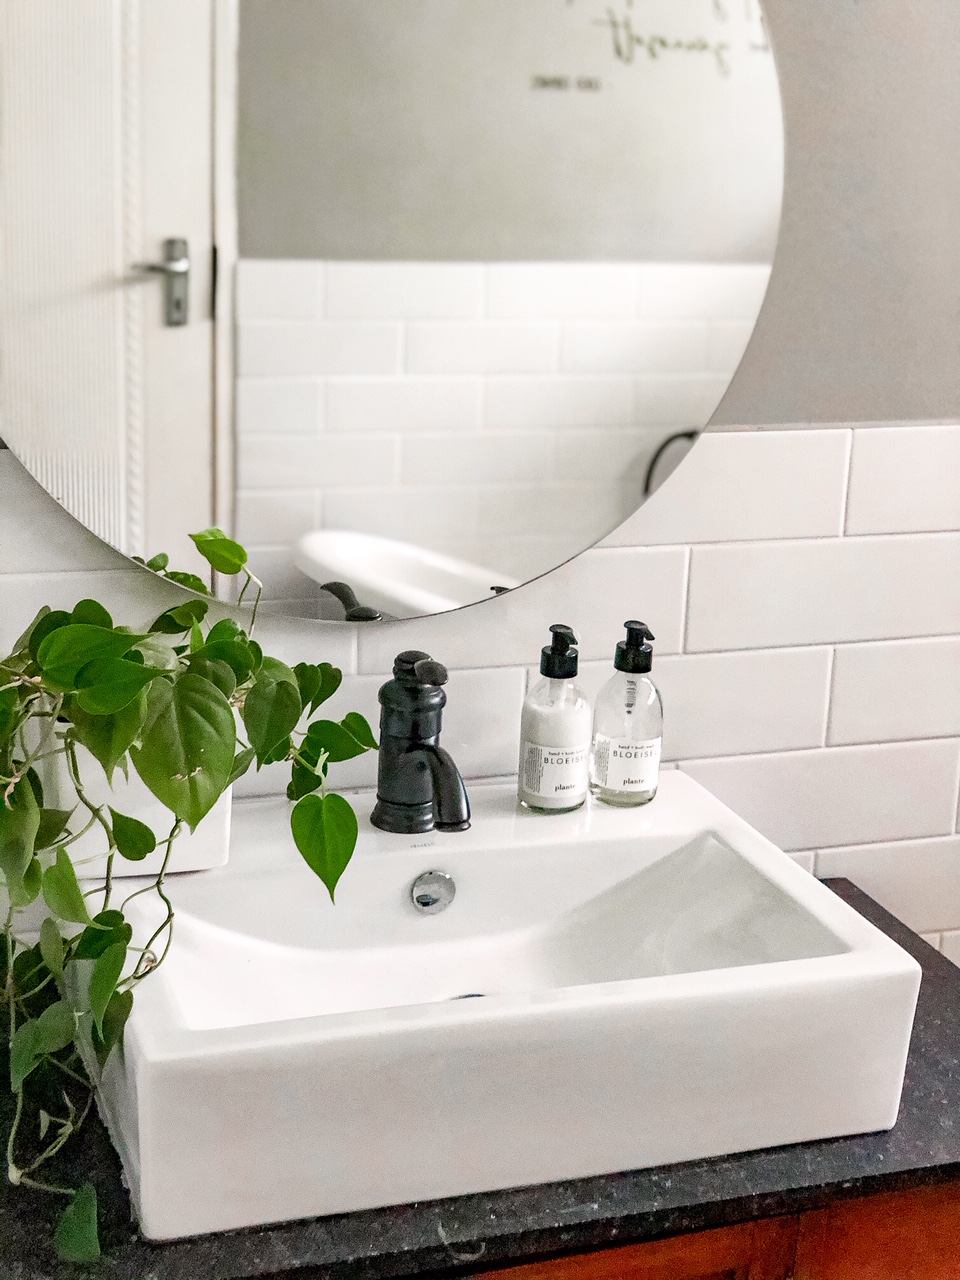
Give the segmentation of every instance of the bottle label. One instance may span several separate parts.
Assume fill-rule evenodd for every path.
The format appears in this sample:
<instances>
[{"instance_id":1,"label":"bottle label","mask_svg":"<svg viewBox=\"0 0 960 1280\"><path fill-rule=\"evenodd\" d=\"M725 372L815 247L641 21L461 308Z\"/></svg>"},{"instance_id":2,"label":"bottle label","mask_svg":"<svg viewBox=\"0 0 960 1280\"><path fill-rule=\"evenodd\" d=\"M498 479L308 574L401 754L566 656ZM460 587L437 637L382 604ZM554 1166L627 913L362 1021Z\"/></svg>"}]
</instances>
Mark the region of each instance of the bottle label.
<instances>
[{"instance_id":1,"label":"bottle label","mask_svg":"<svg viewBox=\"0 0 960 1280\"><path fill-rule=\"evenodd\" d=\"M661 738L639 741L597 734L594 743L593 775L596 784L610 790L624 792L644 792L656 790L657 785L661 751Z\"/></svg>"},{"instance_id":2,"label":"bottle label","mask_svg":"<svg viewBox=\"0 0 960 1280\"><path fill-rule=\"evenodd\" d=\"M586 794L589 744L584 744L571 747L548 747L526 742L524 746L522 758L522 787L527 794L549 800L560 800L569 799L574 802Z\"/></svg>"}]
</instances>

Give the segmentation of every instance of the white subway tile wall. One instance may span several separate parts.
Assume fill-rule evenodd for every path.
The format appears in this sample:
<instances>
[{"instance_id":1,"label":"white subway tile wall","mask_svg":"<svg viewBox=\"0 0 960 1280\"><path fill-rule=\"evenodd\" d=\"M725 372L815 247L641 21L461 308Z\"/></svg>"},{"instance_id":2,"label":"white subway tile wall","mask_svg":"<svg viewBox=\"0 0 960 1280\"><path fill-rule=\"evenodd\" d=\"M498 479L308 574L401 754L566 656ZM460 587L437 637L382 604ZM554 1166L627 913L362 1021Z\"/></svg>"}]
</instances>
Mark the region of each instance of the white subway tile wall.
<instances>
[{"instance_id":1,"label":"white subway tile wall","mask_svg":"<svg viewBox=\"0 0 960 1280\"><path fill-rule=\"evenodd\" d=\"M270 567L265 581L270 599L318 603L317 584L296 584L280 553L299 537L308 492L314 493L313 527L347 527L417 542L525 580L571 557L637 508L649 459L662 438L681 427L703 427L725 390L745 347L769 277L767 266L734 264L339 262L242 261L238 269L238 537ZM298 507L270 530L268 516L291 501ZM438 485L449 495L437 505Z\"/></svg>"},{"instance_id":2,"label":"white subway tile wall","mask_svg":"<svg viewBox=\"0 0 960 1280\"><path fill-rule=\"evenodd\" d=\"M376 711L375 692L398 650L423 647L452 668L446 741L470 779L512 772L525 671L533 671L549 622L565 620L582 634L583 682L592 693L606 678L623 619L640 615L657 634L655 671L665 697L667 768L679 764L817 875L848 875L960 964L960 519L939 515L936 532L927 528L927 481L917 483L918 443L934 429L941 460L960 447L960 425L858 425L831 429L715 432L707 434L667 484L605 544L506 596L447 615L358 629L265 615L260 639L283 659L332 660L347 673L336 705ZM41 604L70 605L85 595L101 595L124 620L136 623L168 604L175 589L142 572L83 532L22 470L9 453L0 453L0 646L11 642ZM880 458L902 529L868 532L851 518L855 496L867 492ZM248 794L277 791L282 780L261 774L244 781ZM369 760L357 762L348 780L365 785L374 777ZM936 473L929 481L934 507L944 492ZM905 507L897 477L913 496Z\"/></svg>"}]
</instances>

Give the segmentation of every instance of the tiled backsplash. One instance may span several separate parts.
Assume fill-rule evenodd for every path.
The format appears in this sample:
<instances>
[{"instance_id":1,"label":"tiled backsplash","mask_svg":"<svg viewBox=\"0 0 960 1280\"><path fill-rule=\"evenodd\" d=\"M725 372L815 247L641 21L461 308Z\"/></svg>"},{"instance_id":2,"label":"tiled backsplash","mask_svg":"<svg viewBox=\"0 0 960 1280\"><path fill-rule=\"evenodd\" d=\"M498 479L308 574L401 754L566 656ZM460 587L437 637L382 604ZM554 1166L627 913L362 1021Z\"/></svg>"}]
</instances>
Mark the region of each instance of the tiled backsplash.
<instances>
[{"instance_id":1,"label":"tiled backsplash","mask_svg":"<svg viewBox=\"0 0 960 1280\"><path fill-rule=\"evenodd\" d=\"M592 695L606 678L623 619L640 615L657 635L655 672L665 703L665 754L809 867L823 874L848 875L960 963L960 487L955 482L960 425L841 425L830 429L708 432L664 488L602 544L534 583L466 611L362 629L266 617L260 637L279 657L332 660L348 674L330 712L356 708L375 719L376 692L398 650L423 647L452 668L443 741L471 779L509 775L516 767L520 701L550 621L568 621L582 637L582 683ZM42 603L70 604L85 594L100 594L131 623L147 616L175 590L137 570L76 526L21 470L9 454L0 453L0 647L9 643ZM336 769L339 784L369 785L376 762L363 757ZM280 779L263 773L243 783L246 794L279 787Z\"/></svg>"},{"instance_id":2,"label":"tiled backsplash","mask_svg":"<svg viewBox=\"0 0 960 1280\"><path fill-rule=\"evenodd\" d=\"M754 325L770 272L766 265L600 263L386 263L242 261L238 269L238 537L257 554L271 598L297 601L298 612L310 613L318 588L289 564L289 546L310 529L345 527L416 542L524 579L572 556L638 507L648 460L663 437L681 428L703 426L729 383Z\"/></svg>"}]
</instances>

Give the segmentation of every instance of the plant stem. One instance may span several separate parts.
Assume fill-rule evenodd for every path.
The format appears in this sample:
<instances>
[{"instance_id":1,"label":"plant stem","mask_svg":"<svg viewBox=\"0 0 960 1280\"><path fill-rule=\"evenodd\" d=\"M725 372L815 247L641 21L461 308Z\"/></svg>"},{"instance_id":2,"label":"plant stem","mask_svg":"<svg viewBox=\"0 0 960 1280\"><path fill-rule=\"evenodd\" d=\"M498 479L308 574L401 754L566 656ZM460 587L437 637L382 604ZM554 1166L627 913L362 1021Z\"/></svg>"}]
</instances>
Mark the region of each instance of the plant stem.
<instances>
[{"instance_id":1,"label":"plant stem","mask_svg":"<svg viewBox=\"0 0 960 1280\"><path fill-rule=\"evenodd\" d=\"M77 1119L63 1122L60 1131L57 1136L49 1146L42 1151L21 1174L20 1179L21 1184L27 1181L27 1185L38 1185L28 1181L26 1176L32 1173L48 1160L53 1158L73 1133L77 1132L84 1122L90 1110L94 1096L93 1088L87 1085L89 1091L85 1106ZM40 1189L58 1190L53 1186Z\"/></svg>"},{"instance_id":2,"label":"plant stem","mask_svg":"<svg viewBox=\"0 0 960 1280\"><path fill-rule=\"evenodd\" d=\"M20 1172L15 1163L14 1156L15 1139L22 1115L24 1100L23 1087L16 1091L16 1109L9 1133L6 1150L7 1173L8 1179L13 1185L18 1185L20 1181Z\"/></svg>"},{"instance_id":3,"label":"plant stem","mask_svg":"<svg viewBox=\"0 0 960 1280\"><path fill-rule=\"evenodd\" d=\"M111 826L104 816L102 806L96 806L88 797L81 781L76 751L76 741L69 732L64 738L64 745L72 782L79 800L91 814L92 818L101 824L107 837L109 849L106 866L102 910L107 910L111 895L113 866L116 847Z\"/></svg>"},{"instance_id":4,"label":"plant stem","mask_svg":"<svg viewBox=\"0 0 960 1280\"><path fill-rule=\"evenodd\" d=\"M126 981L128 990L144 977L146 973L162 964L168 953L172 940L172 927L174 916L172 904L163 887L174 843L181 830L182 824L181 819L176 819L165 842L165 851L161 868L153 885L147 888L154 888L166 907L166 917L147 942L133 972ZM156 963L141 969L155 941L165 929L169 930L163 951ZM123 907L133 898L145 890L140 890L126 898Z\"/></svg>"},{"instance_id":5,"label":"plant stem","mask_svg":"<svg viewBox=\"0 0 960 1280\"><path fill-rule=\"evenodd\" d=\"M45 751L50 738L56 729L57 722L65 696L61 694L55 698L49 710L45 709L41 712L34 712L27 718L36 720L49 717L49 724L44 727L37 745L32 752L28 752L18 772L22 777L36 761L45 757Z\"/></svg>"},{"instance_id":6,"label":"plant stem","mask_svg":"<svg viewBox=\"0 0 960 1280\"><path fill-rule=\"evenodd\" d=\"M67 1196L72 1199L76 1193L75 1189L67 1188L39 1182L25 1175L20 1175L18 1179L18 1185L26 1186L36 1190Z\"/></svg>"}]
</instances>

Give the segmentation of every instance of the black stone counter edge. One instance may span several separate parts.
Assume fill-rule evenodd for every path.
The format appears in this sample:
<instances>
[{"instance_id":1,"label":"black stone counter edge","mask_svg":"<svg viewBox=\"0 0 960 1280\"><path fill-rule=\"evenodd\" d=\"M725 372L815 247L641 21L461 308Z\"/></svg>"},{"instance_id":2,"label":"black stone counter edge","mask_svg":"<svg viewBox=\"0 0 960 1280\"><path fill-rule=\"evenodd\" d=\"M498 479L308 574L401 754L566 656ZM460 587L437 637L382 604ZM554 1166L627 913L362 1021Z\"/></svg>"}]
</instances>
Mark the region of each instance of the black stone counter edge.
<instances>
[{"instance_id":1,"label":"black stone counter edge","mask_svg":"<svg viewBox=\"0 0 960 1280\"><path fill-rule=\"evenodd\" d=\"M284 1224L154 1245L123 1229L97 1267L74 1268L37 1256L37 1238L47 1238L46 1217L23 1198L4 1196L4 1223L0 1230L0 1280L300 1280L378 1280L415 1275L427 1280L459 1276L555 1257L642 1242L823 1207L840 1200L960 1180L960 970L848 881L828 880L830 888L917 958L925 969L899 1121L891 1132L820 1141L641 1171ZM98 1123L86 1159L91 1166L117 1162ZM116 1189L113 1208L126 1199Z\"/></svg>"}]
</instances>

